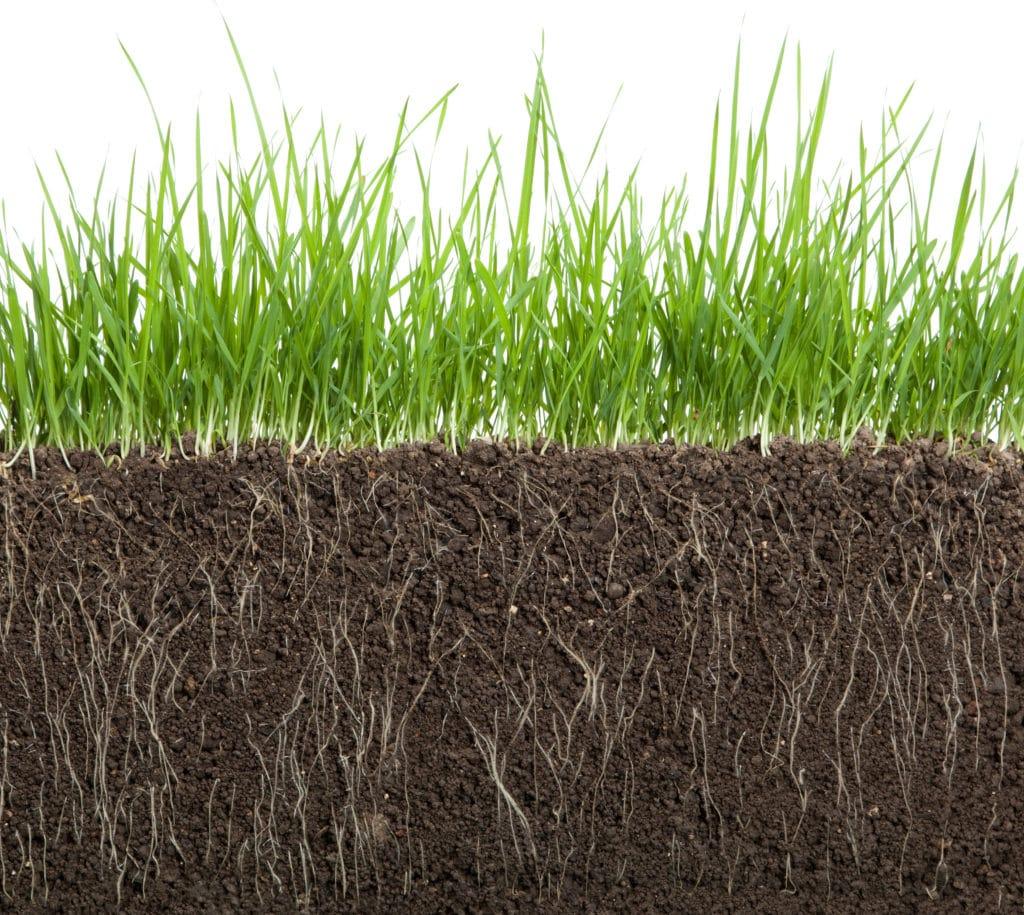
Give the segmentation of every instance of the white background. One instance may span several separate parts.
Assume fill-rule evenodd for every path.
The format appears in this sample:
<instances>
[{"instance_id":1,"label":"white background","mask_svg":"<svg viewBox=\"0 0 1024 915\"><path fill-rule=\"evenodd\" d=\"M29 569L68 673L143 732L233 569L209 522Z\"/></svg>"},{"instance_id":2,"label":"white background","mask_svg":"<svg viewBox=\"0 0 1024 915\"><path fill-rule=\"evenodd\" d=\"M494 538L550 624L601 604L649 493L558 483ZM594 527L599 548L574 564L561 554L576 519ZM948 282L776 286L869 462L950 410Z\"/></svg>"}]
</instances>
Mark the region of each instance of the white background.
<instances>
[{"instance_id":1,"label":"white background","mask_svg":"<svg viewBox=\"0 0 1024 915\"><path fill-rule=\"evenodd\" d=\"M80 192L89 192L104 162L108 163L107 189L123 191L133 150L143 171L154 162L158 146L144 97L117 43L123 41L141 67L162 119L175 124L177 146L189 164L194 116L200 109L208 161L227 150L227 99L244 103L244 92L222 24L225 17L239 41L264 110L303 108L310 135L321 111L329 127L342 126L343 145L356 135L367 136L370 150L385 150L404 99L421 111L454 82L461 85L450 107L439 159L439 205L461 167L463 151L484 154L487 129L503 136L509 157L524 132L523 103L543 34L546 70L565 147L584 161L620 84L625 88L615 108L602 156L619 174L639 159L642 189L653 197L688 173L693 197L702 193L715 97L729 91L736 42L743 40L743 111L757 107L781 40L802 48L809 90L834 54L833 91L823 150L823 175L841 158L853 166L859 127L876 138L884 106L917 83L905 125L910 130L931 113L946 137L940 202L955 204L961 168L979 131L993 186L1007 181L1024 145L1024 78L1020 44L1024 26L1022 4L987 2L741 2L657 3L646 0L573 0L346 2L224 0L0 2L0 190L9 226L27 240L36 237L42 199L34 172L37 162L50 180L59 179L53 152L60 151ZM793 111L790 79L779 112L777 136L789 142Z\"/></svg>"}]
</instances>

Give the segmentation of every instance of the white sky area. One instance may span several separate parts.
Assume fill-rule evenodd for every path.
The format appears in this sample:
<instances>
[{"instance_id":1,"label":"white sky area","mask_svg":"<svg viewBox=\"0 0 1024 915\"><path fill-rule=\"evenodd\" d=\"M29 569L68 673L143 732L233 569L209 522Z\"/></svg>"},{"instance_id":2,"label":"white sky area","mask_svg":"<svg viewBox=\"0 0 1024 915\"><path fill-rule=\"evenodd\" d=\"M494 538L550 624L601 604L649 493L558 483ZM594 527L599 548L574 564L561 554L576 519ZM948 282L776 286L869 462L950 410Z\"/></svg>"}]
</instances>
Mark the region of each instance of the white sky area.
<instances>
[{"instance_id":1,"label":"white sky area","mask_svg":"<svg viewBox=\"0 0 1024 915\"><path fill-rule=\"evenodd\" d=\"M623 86L598 158L621 177L639 160L640 181L652 218L660 193L687 174L694 219L704 193L712 115L717 96L730 92L736 41L743 39L741 120L744 124L761 102L782 39L803 52L807 107L830 56L834 58L833 86L818 175L828 177L840 159L855 167L858 130L863 123L869 146L877 141L884 106L895 103L913 82L916 87L902 124L909 133L931 114L946 140L938 190L935 233L945 235L959 192L963 166L978 137L988 166L990 197L1008 181L1024 147L1023 4L989 2L680 2L547 0L328 3L311 0L179 0L174 2L37 0L31 3L0 2L0 189L9 227L26 240L37 238L42 201L35 164L59 190L60 174L53 153L60 152L78 192L87 199L105 162L107 191L124 192L133 151L143 175L157 163L159 147L146 102L117 41L123 41L143 72L162 121L172 123L185 179L191 174L194 118L201 112L206 163L229 151L228 98L244 112L244 90L221 19L227 19L241 47L263 111L277 128L280 105L303 110L297 136L310 140L322 113L329 128L342 127L339 168L354 137L365 136L373 164L387 150L404 100L421 113L452 84L459 83L434 160L433 204L449 210L456 205L464 151L477 163L486 152L487 130L502 136L506 169L515 172L525 131L523 96L532 86L535 52L542 47L562 142L578 168L584 164L618 89ZM783 82L770 151L777 167L789 160L795 113L792 65ZM398 203L417 213L416 172L410 159ZM244 115L243 146L255 156L256 139ZM918 176L926 183L930 163L923 161Z\"/></svg>"}]
</instances>

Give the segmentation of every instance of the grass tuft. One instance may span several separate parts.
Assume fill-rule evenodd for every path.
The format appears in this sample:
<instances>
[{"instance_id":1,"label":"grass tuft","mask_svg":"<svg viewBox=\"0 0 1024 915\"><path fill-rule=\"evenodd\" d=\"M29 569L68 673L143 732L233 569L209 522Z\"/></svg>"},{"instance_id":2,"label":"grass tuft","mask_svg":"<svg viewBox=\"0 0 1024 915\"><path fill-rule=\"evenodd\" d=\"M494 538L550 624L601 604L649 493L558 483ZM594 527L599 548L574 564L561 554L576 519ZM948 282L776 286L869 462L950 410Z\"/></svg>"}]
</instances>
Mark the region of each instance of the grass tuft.
<instances>
[{"instance_id":1,"label":"grass tuft","mask_svg":"<svg viewBox=\"0 0 1024 915\"><path fill-rule=\"evenodd\" d=\"M437 211L414 137L440 134L451 92L418 119L403 109L388 156L369 163L361 142L339 163L336 140L322 123L304 146L295 136L296 118L284 111L277 134L265 122L231 36L259 139L256 157L233 156L205 173L200 124L194 126L195 183L179 184L172 133L154 114L163 155L159 171L143 180L131 168L122 205L79 204L69 188L61 204L40 173L48 220L40 248L16 244L6 225L0 231L0 437L8 451L36 447L171 446L193 432L202 450L261 437L321 447L443 438L454 445L478 435L528 440L543 436L571 446L665 439L725 446L752 434L850 440L863 425L882 438L989 436L1002 445L1021 444L1024 418L1024 281L1009 229L1017 175L986 211L984 169L975 154L966 165L953 224L937 232L931 211L942 148L937 143L923 192L911 177L930 127L906 134L899 125L907 99L886 112L876 147L860 135L854 169L820 178L816 168L831 79L826 72L789 148L783 180L771 181L769 128L787 55L781 50L757 120L739 123L739 54L730 104L714 116L706 197L692 209L685 185L667 191L647 216L632 173L621 185L594 171L594 154L581 176L573 173L559 137L541 65L526 103L528 135L511 171L495 139L466 175L457 209ZM423 205L416 215L399 213L394 191L399 168L416 168Z\"/></svg>"}]
</instances>

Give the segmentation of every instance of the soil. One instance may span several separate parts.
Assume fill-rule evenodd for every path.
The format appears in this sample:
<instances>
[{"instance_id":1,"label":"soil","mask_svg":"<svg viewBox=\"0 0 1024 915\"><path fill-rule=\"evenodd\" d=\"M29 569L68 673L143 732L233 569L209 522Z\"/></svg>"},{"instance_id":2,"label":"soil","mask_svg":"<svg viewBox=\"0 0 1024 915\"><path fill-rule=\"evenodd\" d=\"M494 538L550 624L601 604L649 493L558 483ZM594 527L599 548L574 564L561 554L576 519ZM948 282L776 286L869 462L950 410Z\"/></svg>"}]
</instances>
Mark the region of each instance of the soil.
<instances>
[{"instance_id":1,"label":"soil","mask_svg":"<svg viewBox=\"0 0 1024 915\"><path fill-rule=\"evenodd\" d=\"M1024 593L1024 466L1021 455L982 447L950 457L941 441L874 448L864 439L846 456L834 444L744 443L728 453L664 445L565 452L476 442L457 455L436 444L311 456L265 444L199 459L187 453L105 461L96 454L37 451L34 476L24 455L0 479L0 908L90 911L591 911L595 912L1020 911L1024 903Z\"/></svg>"}]
</instances>

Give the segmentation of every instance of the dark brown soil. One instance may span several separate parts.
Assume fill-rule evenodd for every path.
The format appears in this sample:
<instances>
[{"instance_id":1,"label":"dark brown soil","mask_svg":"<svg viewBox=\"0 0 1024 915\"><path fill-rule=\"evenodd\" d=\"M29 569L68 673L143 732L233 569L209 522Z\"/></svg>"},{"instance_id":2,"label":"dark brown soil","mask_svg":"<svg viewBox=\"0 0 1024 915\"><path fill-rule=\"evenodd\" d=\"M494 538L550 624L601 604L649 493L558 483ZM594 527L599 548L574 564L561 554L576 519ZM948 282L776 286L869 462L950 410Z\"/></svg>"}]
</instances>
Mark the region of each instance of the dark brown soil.
<instances>
[{"instance_id":1,"label":"dark brown soil","mask_svg":"<svg viewBox=\"0 0 1024 915\"><path fill-rule=\"evenodd\" d=\"M1020 454L982 450L948 459L941 443L840 450L778 442L768 458L751 442L728 453L660 446L544 453L476 442L459 456L433 445L289 459L273 445L205 459L133 457L108 467L97 455L38 452L34 479L24 457L0 479L0 908L176 911L371 910L390 911L1020 911L1024 903L1024 592L1024 467Z\"/></svg>"}]
</instances>

